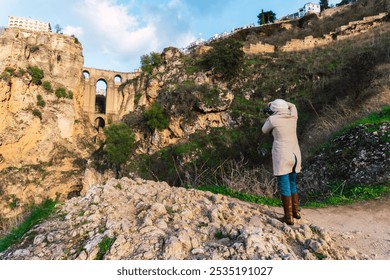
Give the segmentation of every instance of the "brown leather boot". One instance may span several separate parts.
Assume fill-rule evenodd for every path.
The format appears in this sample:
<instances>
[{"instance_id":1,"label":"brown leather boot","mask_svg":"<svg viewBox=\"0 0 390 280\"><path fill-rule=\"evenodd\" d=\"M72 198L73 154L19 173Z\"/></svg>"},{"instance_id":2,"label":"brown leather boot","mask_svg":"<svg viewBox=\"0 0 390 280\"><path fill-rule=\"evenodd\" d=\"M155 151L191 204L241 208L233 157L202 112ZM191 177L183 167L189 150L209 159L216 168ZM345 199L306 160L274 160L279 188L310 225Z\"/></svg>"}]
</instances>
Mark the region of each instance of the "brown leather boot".
<instances>
[{"instance_id":1,"label":"brown leather boot","mask_svg":"<svg viewBox=\"0 0 390 280\"><path fill-rule=\"evenodd\" d=\"M301 219L300 209L299 208L298 193L296 193L291 195L292 203L292 211L293 217L297 219Z\"/></svg>"},{"instance_id":2,"label":"brown leather boot","mask_svg":"<svg viewBox=\"0 0 390 280\"><path fill-rule=\"evenodd\" d=\"M284 217L279 220L289 225L294 225L294 223L292 211L292 203L291 196L283 196L282 194L282 200L284 212Z\"/></svg>"}]
</instances>

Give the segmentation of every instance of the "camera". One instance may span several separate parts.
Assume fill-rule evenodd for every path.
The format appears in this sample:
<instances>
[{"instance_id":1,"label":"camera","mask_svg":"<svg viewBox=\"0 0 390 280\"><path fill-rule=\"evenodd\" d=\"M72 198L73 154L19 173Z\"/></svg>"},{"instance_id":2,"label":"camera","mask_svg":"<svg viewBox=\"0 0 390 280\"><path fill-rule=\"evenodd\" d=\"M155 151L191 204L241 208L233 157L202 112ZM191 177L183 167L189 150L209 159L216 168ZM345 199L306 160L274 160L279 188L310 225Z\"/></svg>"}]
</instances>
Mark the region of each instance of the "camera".
<instances>
[{"instance_id":1,"label":"camera","mask_svg":"<svg viewBox=\"0 0 390 280\"><path fill-rule=\"evenodd\" d=\"M271 115L274 113L271 109L270 107L267 107L263 109L263 113L270 116Z\"/></svg>"}]
</instances>

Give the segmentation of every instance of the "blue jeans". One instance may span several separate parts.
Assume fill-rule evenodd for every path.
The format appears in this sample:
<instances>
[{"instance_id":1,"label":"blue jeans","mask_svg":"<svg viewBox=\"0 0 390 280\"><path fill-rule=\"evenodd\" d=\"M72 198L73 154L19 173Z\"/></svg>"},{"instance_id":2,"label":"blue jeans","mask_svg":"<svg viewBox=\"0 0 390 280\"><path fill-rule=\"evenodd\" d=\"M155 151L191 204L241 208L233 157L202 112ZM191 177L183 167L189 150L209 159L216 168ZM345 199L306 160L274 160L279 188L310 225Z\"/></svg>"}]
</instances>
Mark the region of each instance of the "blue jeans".
<instances>
[{"instance_id":1,"label":"blue jeans","mask_svg":"<svg viewBox=\"0 0 390 280\"><path fill-rule=\"evenodd\" d=\"M297 193L297 189L296 182L297 173L295 172L291 172L291 173L279 176L276 176L277 178L279 188L281 195L286 196L290 196L293 194Z\"/></svg>"}]
</instances>

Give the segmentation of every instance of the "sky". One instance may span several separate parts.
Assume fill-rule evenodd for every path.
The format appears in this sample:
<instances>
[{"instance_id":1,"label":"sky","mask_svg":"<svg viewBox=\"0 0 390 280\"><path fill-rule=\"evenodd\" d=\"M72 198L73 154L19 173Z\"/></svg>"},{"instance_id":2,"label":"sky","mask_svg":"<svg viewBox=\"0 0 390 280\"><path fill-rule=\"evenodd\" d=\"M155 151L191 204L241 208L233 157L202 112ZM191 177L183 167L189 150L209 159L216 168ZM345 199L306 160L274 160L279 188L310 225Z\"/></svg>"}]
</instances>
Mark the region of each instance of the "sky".
<instances>
[{"instance_id":1,"label":"sky","mask_svg":"<svg viewBox=\"0 0 390 280\"><path fill-rule=\"evenodd\" d=\"M319 3L319 0L312 1L308 0L215 0L0 0L0 27L8 27L8 16L24 17L50 23L54 33L56 25L60 26L64 34L76 36L83 46L84 66L94 68L124 72L132 72L140 67L140 56L154 52L162 52L164 48L169 47L183 48L195 41L201 39L207 40L214 35L229 32L234 28L252 24L258 25L256 16L262 11L273 11L277 18L296 12L308 2ZM329 4L338 4L341 0L330 0Z\"/></svg>"}]
</instances>

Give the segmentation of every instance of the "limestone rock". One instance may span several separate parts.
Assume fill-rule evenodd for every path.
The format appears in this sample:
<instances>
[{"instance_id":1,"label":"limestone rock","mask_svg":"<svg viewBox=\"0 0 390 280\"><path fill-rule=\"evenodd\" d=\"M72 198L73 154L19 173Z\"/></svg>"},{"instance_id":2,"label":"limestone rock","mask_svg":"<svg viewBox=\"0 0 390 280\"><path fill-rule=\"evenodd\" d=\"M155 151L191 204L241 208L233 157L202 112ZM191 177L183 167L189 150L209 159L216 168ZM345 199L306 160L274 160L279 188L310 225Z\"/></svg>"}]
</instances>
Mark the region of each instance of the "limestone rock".
<instances>
[{"instance_id":1,"label":"limestone rock","mask_svg":"<svg viewBox=\"0 0 390 280\"><path fill-rule=\"evenodd\" d=\"M0 34L0 75L5 78L0 78L0 175L2 183L1 189L2 195L0 201L1 217L5 218L17 215L22 211L24 205L32 202L39 203L42 197L56 197L56 192L65 198L81 191L81 177L74 176L82 169L82 158L88 155L87 149L81 148L80 141L86 143L88 138L92 138L91 127L89 121L85 119L82 113L83 88L82 79L83 58L81 45L73 37L55 33L26 31L10 27ZM43 77L40 82L33 82L33 78L28 70L30 66L43 71ZM53 91L62 88L73 98L58 98ZM6 197L12 197L18 202L17 209L10 209L6 205L10 202ZM42 86L43 81L49 83L53 90L49 91ZM75 168L74 159L80 165Z\"/></svg>"},{"instance_id":2,"label":"limestone rock","mask_svg":"<svg viewBox=\"0 0 390 280\"><path fill-rule=\"evenodd\" d=\"M90 187L85 195L68 200L59 208L57 213L28 232L20 243L11 247L0 255L0 259L94 259L99 251L99 244L109 237L113 244L105 251L104 259L153 259L157 260L164 259L227 259L236 260L259 259L364 259L364 256L352 248L340 248L331 240L323 229L307 222L291 227L271 218L267 207L243 202L223 196L197 190L171 187L163 182L147 181L140 179L134 180L125 177L121 179L110 179L104 184L96 184ZM115 188L119 183L122 188ZM238 215L241 219L234 219Z\"/></svg>"}]
</instances>

